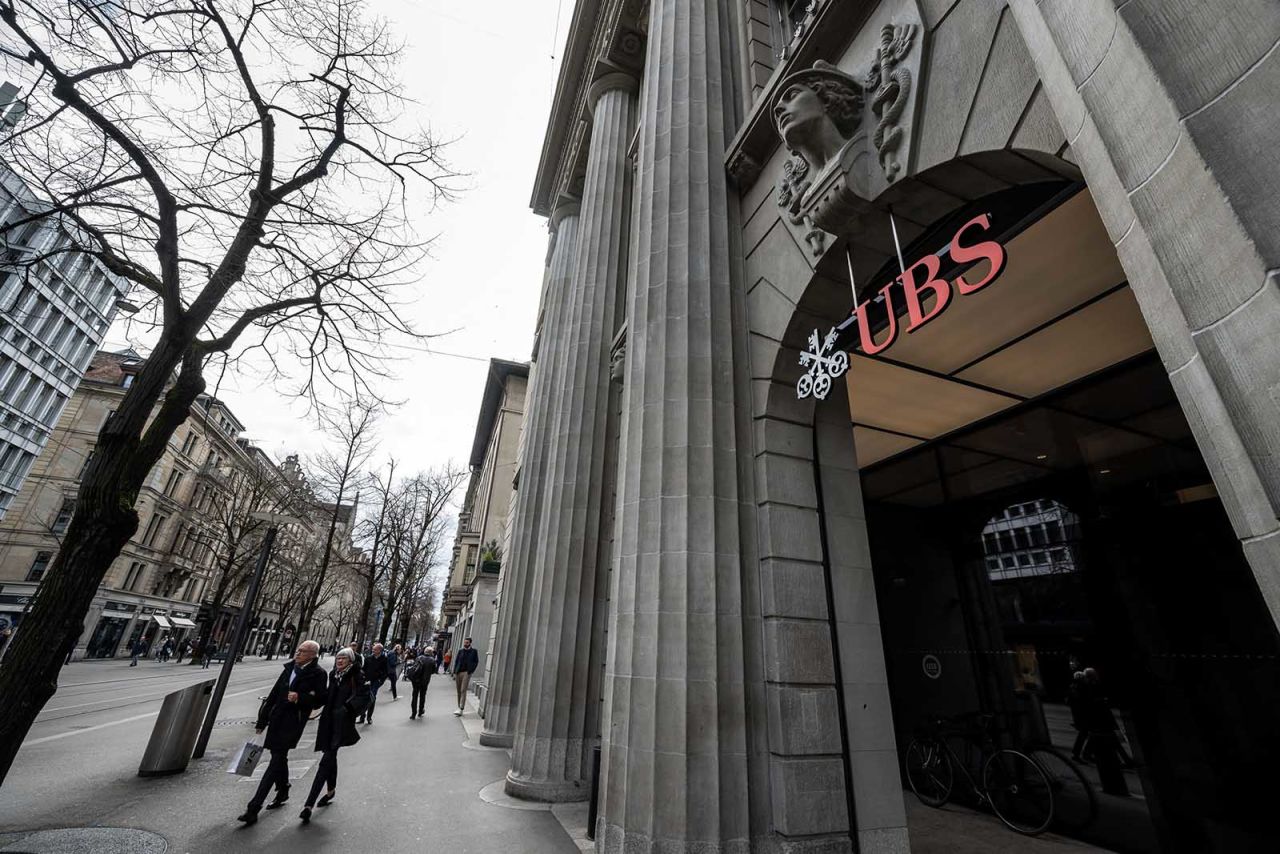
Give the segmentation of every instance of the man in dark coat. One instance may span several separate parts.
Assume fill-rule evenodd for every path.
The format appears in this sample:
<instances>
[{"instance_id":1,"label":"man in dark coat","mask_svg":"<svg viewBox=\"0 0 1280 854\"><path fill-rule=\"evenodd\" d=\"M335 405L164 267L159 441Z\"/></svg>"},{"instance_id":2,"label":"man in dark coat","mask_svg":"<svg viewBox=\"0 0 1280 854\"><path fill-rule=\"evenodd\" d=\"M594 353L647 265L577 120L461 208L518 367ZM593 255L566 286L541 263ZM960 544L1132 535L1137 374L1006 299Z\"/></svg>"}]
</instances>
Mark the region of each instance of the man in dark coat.
<instances>
[{"instance_id":1,"label":"man in dark coat","mask_svg":"<svg viewBox=\"0 0 1280 854\"><path fill-rule=\"evenodd\" d=\"M429 652L425 652L420 656L411 659L406 668L406 676L412 687L410 720L422 717L424 712L425 696L430 680L436 669L436 663L434 658Z\"/></svg>"},{"instance_id":2,"label":"man in dark coat","mask_svg":"<svg viewBox=\"0 0 1280 854\"><path fill-rule=\"evenodd\" d=\"M312 710L325 704L328 692L327 673L317 663L318 643L305 640L296 650L293 661L285 665L280 676L260 708L256 728L258 733L267 732L263 746L272 754L268 767L245 812L237 819L247 824L254 824L272 786L276 787L276 798L266 807L273 810L288 801L289 783L287 759L289 750L297 746Z\"/></svg>"},{"instance_id":3,"label":"man in dark coat","mask_svg":"<svg viewBox=\"0 0 1280 854\"><path fill-rule=\"evenodd\" d=\"M390 674L390 663L382 644L374 643L371 654L364 657L361 667L362 672L369 685L370 703L357 721L371 724L379 690Z\"/></svg>"},{"instance_id":4,"label":"man in dark coat","mask_svg":"<svg viewBox=\"0 0 1280 854\"><path fill-rule=\"evenodd\" d=\"M464 639L462 648L458 652L452 663L457 692L458 708L454 711L455 716L461 716L464 711L466 694L471 677L479 664L478 651L471 646L472 639L468 637Z\"/></svg>"}]
</instances>

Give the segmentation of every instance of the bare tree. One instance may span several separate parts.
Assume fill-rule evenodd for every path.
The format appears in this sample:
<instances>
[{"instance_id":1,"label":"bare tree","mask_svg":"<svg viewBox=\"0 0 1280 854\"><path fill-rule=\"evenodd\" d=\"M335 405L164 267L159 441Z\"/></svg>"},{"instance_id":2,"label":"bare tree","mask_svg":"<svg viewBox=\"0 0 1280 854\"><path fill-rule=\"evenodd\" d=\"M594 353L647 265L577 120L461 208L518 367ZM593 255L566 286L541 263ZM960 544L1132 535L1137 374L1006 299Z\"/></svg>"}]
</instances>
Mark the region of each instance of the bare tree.
<instances>
[{"instance_id":1,"label":"bare tree","mask_svg":"<svg viewBox=\"0 0 1280 854\"><path fill-rule=\"evenodd\" d=\"M204 467L199 474L206 485L199 493L197 509L204 524L192 528L190 538L191 548L211 551L214 561L210 574L208 617L200 630L201 636L209 640L224 607L243 590L253 569L263 536L270 524L263 514L291 514L307 498L301 487L281 476L278 469L259 452L253 452L247 464Z\"/></svg>"},{"instance_id":2,"label":"bare tree","mask_svg":"<svg viewBox=\"0 0 1280 854\"><path fill-rule=\"evenodd\" d=\"M83 0L0 0L4 73L21 81L28 117L0 137L7 163L39 198L37 210L0 226L0 237L19 233L36 220L54 220L81 241L81 249L145 297L144 314L154 324L155 348L101 434L60 550L37 592L28 620L0 668L0 783L37 714L56 691L59 665L80 634L94 591L139 523L134 504L142 483L205 386L203 371L209 359L255 350L279 372L300 361L302 392L326 378L372 394L369 382L385 370L378 341L412 332L399 316L396 286L410 278L420 249L402 212L412 184L433 201L450 190L438 143L422 130L399 130L409 112L396 83L397 50L383 24L367 20L359 0L150 0L142 4ZM66 249L29 247L22 264L55 263Z\"/></svg>"},{"instance_id":3,"label":"bare tree","mask_svg":"<svg viewBox=\"0 0 1280 854\"><path fill-rule=\"evenodd\" d=\"M386 568L380 559L385 553L389 529L388 512L394 513L394 504L397 499L394 491L396 462L394 458L389 460L385 482L377 475L372 476L372 493L377 512L360 524L360 540L369 544L368 556L353 564L353 571L363 582L363 598L356 625L357 653L366 640L369 629L369 619L375 597L385 575Z\"/></svg>"},{"instance_id":4,"label":"bare tree","mask_svg":"<svg viewBox=\"0 0 1280 854\"><path fill-rule=\"evenodd\" d=\"M449 533L449 518L446 512L458 488L467 477L467 471L447 465L415 476L401 485L392 532L404 531L403 535L393 535L392 542L395 552L387 577L387 600L395 619L395 629L393 633L391 619L384 621L379 639L385 643L389 633L398 640L404 637L418 599L420 583L438 560Z\"/></svg>"},{"instance_id":5,"label":"bare tree","mask_svg":"<svg viewBox=\"0 0 1280 854\"><path fill-rule=\"evenodd\" d=\"M311 465L316 475L311 478L312 486L332 499L331 507L322 506L328 517L327 533L319 563L300 613L298 631L300 637L308 631L327 582L339 525L343 517L352 515L358 509L358 489L353 489L372 452L378 415L381 409L380 403L366 398L355 398L338 415L322 413L321 422L330 438L337 440L337 449L321 453ZM352 506L344 507L344 500L354 490L357 500Z\"/></svg>"}]
</instances>

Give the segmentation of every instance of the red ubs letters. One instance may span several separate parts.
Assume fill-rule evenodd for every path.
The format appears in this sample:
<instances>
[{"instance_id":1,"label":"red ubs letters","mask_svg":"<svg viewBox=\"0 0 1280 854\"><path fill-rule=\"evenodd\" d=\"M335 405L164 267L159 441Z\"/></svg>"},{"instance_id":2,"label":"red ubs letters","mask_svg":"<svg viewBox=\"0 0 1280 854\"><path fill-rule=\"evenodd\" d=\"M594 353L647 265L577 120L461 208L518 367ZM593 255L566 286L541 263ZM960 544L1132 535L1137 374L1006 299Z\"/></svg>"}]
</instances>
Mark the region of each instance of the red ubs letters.
<instances>
[{"instance_id":1,"label":"red ubs letters","mask_svg":"<svg viewBox=\"0 0 1280 854\"><path fill-rule=\"evenodd\" d=\"M895 282L901 280L907 318L906 333L914 332L941 314L952 300L952 283L936 278L942 264L936 255L930 254L915 262ZM989 216L982 214L968 221L957 230L949 245L949 253L955 264L964 265L986 259L990 265L988 271L975 281L970 281L971 271L954 279L954 288L962 295L972 294L994 281L1004 269L1007 258L1005 251L999 243L989 240L969 242L990 228ZM869 299L855 307L862 353L874 355L890 347L898 336L897 311L893 306L892 282L880 290L888 317L888 332L879 344L874 341L868 318ZM930 292L937 298L926 313L924 305Z\"/></svg>"}]
</instances>

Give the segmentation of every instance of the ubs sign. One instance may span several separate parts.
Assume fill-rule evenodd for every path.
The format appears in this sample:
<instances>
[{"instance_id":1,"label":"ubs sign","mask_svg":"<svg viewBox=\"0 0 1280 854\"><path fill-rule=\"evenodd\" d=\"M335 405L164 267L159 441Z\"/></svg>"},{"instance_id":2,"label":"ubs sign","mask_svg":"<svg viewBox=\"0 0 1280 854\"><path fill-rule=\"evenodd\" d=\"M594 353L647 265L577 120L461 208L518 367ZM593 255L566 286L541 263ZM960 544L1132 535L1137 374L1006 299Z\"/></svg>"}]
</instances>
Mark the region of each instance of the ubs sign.
<instances>
[{"instance_id":1,"label":"ubs sign","mask_svg":"<svg viewBox=\"0 0 1280 854\"><path fill-rule=\"evenodd\" d=\"M905 268L899 276L880 290L877 296L859 303L851 314L851 320L858 329L858 349L866 355L876 355L891 347L901 332L914 333L941 315L956 297L972 294L994 282L1005 269L1007 254L1000 242L981 239L990 229L990 218L986 213L972 218L957 229L945 250L957 267L969 269L950 282L937 276L941 270L940 253L927 255ZM845 322L839 327L833 327L823 338L817 329L809 336L809 349L800 355L800 365L809 369L797 382L797 396L801 399L812 396L820 400L825 399L834 380L846 373L849 364L847 354L833 348ZM888 319L887 332L877 343L869 318L872 303L882 303ZM988 269L980 276L972 276L972 267L984 260L988 262ZM895 307L893 295L899 285L904 305ZM899 328L899 313L905 309L905 327Z\"/></svg>"}]
</instances>

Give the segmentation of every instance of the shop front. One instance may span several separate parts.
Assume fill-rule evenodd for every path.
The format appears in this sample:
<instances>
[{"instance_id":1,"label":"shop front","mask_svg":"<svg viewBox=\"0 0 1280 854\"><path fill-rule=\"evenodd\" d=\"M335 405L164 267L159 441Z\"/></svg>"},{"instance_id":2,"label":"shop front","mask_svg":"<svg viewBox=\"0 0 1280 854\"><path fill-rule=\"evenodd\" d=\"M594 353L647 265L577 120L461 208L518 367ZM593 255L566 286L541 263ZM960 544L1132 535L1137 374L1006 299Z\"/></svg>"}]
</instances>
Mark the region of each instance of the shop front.
<instances>
[{"instance_id":1,"label":"shop front","mask_svg":"<svg viewBox=\"0 0 1280 854\"><path fill-rule=\"evenodd\" d=\"M128 628L138 609L137 604L107 600L104 605L102 613L86 645L85 658L111 658L122 652L128 652L130 645L121 646Z\"/></svg>"},{"instance_id":2,"label":"shop front","mask_svg":"<svg viewBox=\"0 0 1280 854\"><path fill-rule=\"evenodd\" d=\"M1269 817L1269 768L1280 747L1271 711L1280 704L1280 638L1124 273L1082 183L1042 182L981 197L932 225L857 290L862 298L820 358L821 334L795 389L798 397L829 396L818 408L847 405L834 384L844 384L865 519L825 532L829 564L841 562L834 549L866 531L897 751L905 787L977 807L983 802L958 768L927 766L922 746L941 736L982 784L983 741L1023 751L1043 769L1052 800L1052 829L1120 852L1280 851L1280 834ZM982 223L983 253L972 252L972 223ZM820 442L814 464L825 464Z\"/></svg>"}]
</instances>

